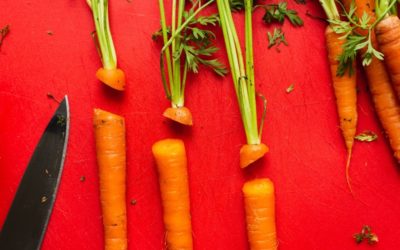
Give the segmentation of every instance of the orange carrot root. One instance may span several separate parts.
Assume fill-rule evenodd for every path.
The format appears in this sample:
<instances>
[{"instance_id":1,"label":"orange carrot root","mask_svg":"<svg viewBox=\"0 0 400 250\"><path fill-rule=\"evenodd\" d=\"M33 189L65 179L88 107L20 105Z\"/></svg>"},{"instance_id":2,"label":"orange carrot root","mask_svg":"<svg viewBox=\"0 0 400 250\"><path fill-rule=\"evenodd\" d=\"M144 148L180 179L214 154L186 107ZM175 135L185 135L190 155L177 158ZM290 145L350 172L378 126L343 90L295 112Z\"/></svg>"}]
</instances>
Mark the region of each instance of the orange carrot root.
<instances>
[{"instance_id":1,"label":"orange carrot root","mask_svg":"<svg viewBox=\"0 0 400 250\"><path fill-rule=\"evenodd\" d=\"M330 67L331 73L331 77L336 99L337 110L339 118L340 128L344 139L348 154L345 168L346 176L346 180L351 193L353 193L351 188L349 170L350 166L350 162L356 129L358 117L357 110L356 76L355 72L350 76L346 73L342 76L337 76L337 71L339 64L338 57L342 54L343 50L342 46L345 40L341 39L340 40L341 34L336 34L330 26L328 26L325 33ZM352 68L356 68L354 64Z\"/></svg>"},{"instance_id":2,"label":"orange carrot root","mask_svg":"<svg viewBox=\"0 0 400 250\"><path fill-rule=\"evenodd\" d=\"M176 139L166 139L157 142L153 145L152 150L157 166L158 171L163 210L163 217L166 234L166 249L174 250L178 250L182 249L187 250L193 249L190 204L189 190L187 168L187 161L184 143L180 140Z\"/></svg>"},{"instance_id":3,"label":"orange carrot root","mask_svg":"<svg viewBox=\"0 0 400 250\"><path fill-rule=\"evenodd\" d=\"M120 116L98 109L94 109L94 125L96 144L97 162L99 169L100 199L101 203L104 228L105 250L127 250L127 230L126 207L126 199L125 195L126 189L126 165L125 132L125 125L124 118Z\"/></svg>"},{"instance_id":4,"label":"orange carrot root","mask_svg":"<svg viewBox=\"0 0 400 250\"><path fill-rule=\"evenodd\" d=\"M275 221L275 201L274 186L271 180L266 178L262 179L256 179L245 183L242 190L244 195L244 199L246 218L247 230L249 245L251 250L276 250L278 246Z\"/></svg>"},{"instance_id":5,"label":"orange carrot root","mask_svg":"<svg viewBox=\"0 0 400 250\"><path fill-rule=\"evenodd\" d=\"M265 144L261 143L259 144L247 144L242 146L240 150L240 168L244 168L248 166L252 163L263 157L269 150L269 149Z\"/></svg>"},{"instance_id":6,"label":"orange carrot root","mask_svg":"<svg viewBox=\"0 0 400 250\"><path fill-rule=\"evenodd\" d=\"M102 82L112 88L117 90L122 91L124 90L126 79L125 81L125 76L124 72L120 69L111 69L99 68L96 73L96 77Z\"/></svg>"},{"instance_id":7,"label":"orange carrot root","mask_svg":"<svg viewBox=\"0 0 400 250\"><path fill-rule=\"evenodd\" d=\"M384 62L387 67L392 83L397 95L397 98L400 100L400 44L400 19L396 16L391 15L385 18L377 24L375 29L380 51L384 53Z\"/></svg>"},{"instance_id":8,"label":"orange carrot root","mask_svg":"<svg viewBox=\"0 0 400 250\"><path fill-rule=\"evenodd\" d=\"M181 124L191 126L193 125L192 116L192 115L189 109L185 107L176 107L178 108L169 107L164 111L163 116Z\"/></svg>"}]
</instances>

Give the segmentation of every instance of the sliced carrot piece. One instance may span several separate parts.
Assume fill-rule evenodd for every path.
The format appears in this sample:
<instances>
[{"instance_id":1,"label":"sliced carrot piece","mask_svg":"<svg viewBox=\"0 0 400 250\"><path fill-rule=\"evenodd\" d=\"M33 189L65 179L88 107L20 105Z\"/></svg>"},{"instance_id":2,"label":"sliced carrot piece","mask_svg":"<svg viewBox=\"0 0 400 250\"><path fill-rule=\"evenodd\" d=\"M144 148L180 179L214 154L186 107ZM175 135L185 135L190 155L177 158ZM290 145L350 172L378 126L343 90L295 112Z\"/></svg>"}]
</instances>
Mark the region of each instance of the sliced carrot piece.
<instances>
[{"instance_id":1,"label":"sliced carrot piece","mask_svg":"<svg viewBox=\"0 0 400 250\"><path fill-rule=\"evenodd\" d=\"M96 77L102 82L112 88L117 90L122 91L124 90L125 84L126 81L124 72L120 69L111 69L99 68L96 73Z\"/></svg>"},{"instance_id":2,"label":"sliced carrot piece","mask_svg":"<svg viewBox=\"0 0 400 250\"><path fill-rule=\"evenodd\" d=\"M191 126L193 125L192 116L192 115L189 109L185 107L179 107L175 108L173 107L169 107L164 111L163 116L181 124Z\"/></svg>"},{"instance_id":3,"label":"sliced carrot piece","mask_svg":"<svg viewBox=\"0 0 400 250\"><path fill-rule=\"evenodd\" d=\"M126 198L126 154L125 123L124 118L118 115L99 109L95 109L93 121L95 133L96 150L99 173L100 197L104 230L104 250L124 250L128 249L127 231Z\"/></svg>"},{"instance_id":4,"label":"sliced carrot piece","mask_svg":"<svg viewBox=\"0 0 400 250\"><path fill-rule=\"evenodd\" d=\"M263 143L259 143L261 144L246 144L241 147L240 152L240 167L243 168L247 167L247 166L261 158L269 151L269 148Z\"/></svg>"},{"instance_id":5,"label":"sliced carrot piece","mask_svg":"<svg viewBox=\"0 0 400 250\"><path fill-rule=\"evenodd\" d=\"M274 185L272 181L266 177L262 179L257 179L246 182L242 188L244 199L246 218L247 230L249 245L251 250L276 250L278 246L276 231L275 214L275 202Z\"/></svg>"},{"instance_id":6,"label":"sliced carrot piece","mask_svg":"<svg viewBox=\"0 0 400 250\"><path fill-rule=\"evenodd\" d=\"M162 201L164 226L165 226L165 237L166 249L175 250L189 250L193 249L192 231L190 209L189 184L187 168L187 160L185 148L183 141L178 139L164 139L153 144L152 149L153 155L157 164L157 168L159 176L159 182Z\"/></svg>"}]
</instances>

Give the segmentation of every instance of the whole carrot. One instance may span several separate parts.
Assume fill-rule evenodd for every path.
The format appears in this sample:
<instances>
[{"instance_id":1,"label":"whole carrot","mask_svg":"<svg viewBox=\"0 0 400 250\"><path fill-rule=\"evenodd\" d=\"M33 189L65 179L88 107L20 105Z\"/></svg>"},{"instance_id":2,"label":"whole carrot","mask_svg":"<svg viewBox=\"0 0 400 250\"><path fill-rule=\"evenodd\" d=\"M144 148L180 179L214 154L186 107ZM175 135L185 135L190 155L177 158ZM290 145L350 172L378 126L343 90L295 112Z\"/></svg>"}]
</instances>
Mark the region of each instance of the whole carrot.
<instances>
[{"instance_id":1,"label":"whole carrot","mask_svg":"<svg viewBox=\"0 0 400 250\"><path fill-rule=\"evenodd\" d=\"M183 141L176 139L165 139L157 142L153 145L152 150L157 165L163 210L163 217L165 229L166 249L171 250L188 250L193 249L192 234L189 191L187 168L187 161L185 147Z\"/></svg>"},{"instance_id":2,"label":"whole carrot","mask_svg":"<svg viewBox=\"0 0 400 250\"><path fill-rule=\"evenodd\" d=\"M384 14L388 7L388 1L380 1L378 0L376 6L376 13L379 19L382 15L383 19L375 26L376 37L381 51L384 55L384 62L387 67L388 72L392 81L392 83L397 95L397 98L400 100L400 37L400 20L397 15L397 11L394 7L394 13L390 14Z\"/></svg>"},{"instance_id":3,"label":"whole carrot","mask_svg":"<svg viewBox=\"0 0 400 250\"><path fill-rule=\"evenodd\" d=\"M400 107L394 90L388 74L385 67L384 62L373 56L370 64L364 67L368 80L369 86L376 112L388 138L395 157L400 162ZM375 20L374 7L375 5L373 0L343 0L346 6L350 6L351 1L354 1L356 7L355 14L360 19L364 13L369 14L371 25ZM378 43L375 36L374 30L371 30L371 42L373 47L378 48ZM365 34L366 30L360 30L357 32ZM360 52L365 53L367 48L363 48Z\"/></svg>"},{"instance_id":4,"label":"whole carrot","mask_svg":"<svg viewBox=\"0 0 400 250\"><path fill-rule=\"evenodd\" d=\"M94 121L93 119L95 133L97 160L99 170L100 196L104 228L105 250L127 250L127 230L126 207L126 199L125 195L126 189L126 166L125 133L125 125L124 118L120 116L98 109L94 109Z\"/></svg>"},{"instance_id":5,"label":"whole carrot","mask_svg":"<svg viewBox=\"0 0 400 250\"><path fill-rule=\"evenodd\" d=\"M266 178L262 179L256 179L245 183L242 189L244 196L247 230L249 245L251 250L275 250L278 246L275 222L275 203L274 186L271 180Z\"/></svg>"},{"instance_id":6,"label":"whole carrot","mask_svg":"<svg viewBox=\"0 0 400 250\"><path fill-rule=\"evenodd\" d=\"M345 143L348 155L346 165L346 171L345 169L347 183L351 191L349 170L352 151L358 118L357 109L356 77L354 69L349 74L345 73L341 74L338 70L339 66L339 57L343 52L343 48L344 40L342 39L340 34L335 33L332 27L335 24L331 24L326 27L325 35L331 74L332 83L336 99L337 110L339 118L340 127ZM319 0L329 20L340 20L340 16L334 0Z\"/></svg>"}]
</instances>

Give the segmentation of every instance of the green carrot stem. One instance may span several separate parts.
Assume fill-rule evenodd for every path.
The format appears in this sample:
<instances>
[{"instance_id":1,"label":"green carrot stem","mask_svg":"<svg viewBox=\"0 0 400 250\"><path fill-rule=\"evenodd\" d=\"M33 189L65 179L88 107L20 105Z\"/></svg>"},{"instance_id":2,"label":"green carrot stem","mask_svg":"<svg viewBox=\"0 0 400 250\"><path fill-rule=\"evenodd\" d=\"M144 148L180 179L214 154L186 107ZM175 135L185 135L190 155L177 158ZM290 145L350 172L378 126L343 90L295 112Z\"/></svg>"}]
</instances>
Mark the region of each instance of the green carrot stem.
<instances>
[{"instance_id":1,"label":"green carrot stem","mask_svg":"<svg viewBox=\"0 0 400 250\"><path fill-rule=\"evenodd\" d=\"M329 20L340 20L340 16L336 6L336 1L334 0L319 0L321 4L321 5L325 12Z\"/></svg>"},{"instance_id":2,"label":"green carrot stem","mask_svg":"<svg viewBox=\"0 0 400 250\"><path fill-rule=\"evenodd\" d=\"M172 66L170 50L166 49L167 50L163 51L162 50L160 63L161 69L162 79L163 85L166 95L168 99L171 99L171 91L174 92L173 91L173 87L171 84L170 88L168 86L165 75L164 66L163 53L165 53L166 62L168 75L169 82L172 83L173 81ZM159 4L162 34L163 38L164 44L167 43L168 39L167 27L166 23L165 10L163 0L159 0Z\"/></svg>"},{"instance_id":3,"label":"green carrot stem","mask_svg":"<svg viewBox=\"0 0 400 250\"><path fill-rule=\"evenodd\" d=\"M95 25L98 42L100 49L102 63L104 68L109 69L115 69L117 64L117 60L114 46L110 30L108 12L108 0L91 0L90 2L88 1L89 6L91 7Z\"/></svg>"},{"instance_id":4,"label":"green carrot stem","mask_svg":"<svg viewBox=\"0 0 400 250\"><path fill-rule=\"evenodd\" d=\"M248 92L250 105L252 124L255 124L257 130L257 117L256 108L256 101L254 69L253 43L252 32L252 12L253 0L245 0L245 33L246 55L246 69L248 82L247 83L247 90Z\"/></svg>"},{"instance_id":5,"label":"green carrot stem","mask_svg":"<svg viewBox=\"0 0 400 250\"><path fill-rule=\"evenodd\" d=\"M375 10L377 12L375 12L378 18L384 17L390 15L397 15L397 6L392 2L397 2L397 0L375 0L376 7Z\"/></svg>"}]
</instances>

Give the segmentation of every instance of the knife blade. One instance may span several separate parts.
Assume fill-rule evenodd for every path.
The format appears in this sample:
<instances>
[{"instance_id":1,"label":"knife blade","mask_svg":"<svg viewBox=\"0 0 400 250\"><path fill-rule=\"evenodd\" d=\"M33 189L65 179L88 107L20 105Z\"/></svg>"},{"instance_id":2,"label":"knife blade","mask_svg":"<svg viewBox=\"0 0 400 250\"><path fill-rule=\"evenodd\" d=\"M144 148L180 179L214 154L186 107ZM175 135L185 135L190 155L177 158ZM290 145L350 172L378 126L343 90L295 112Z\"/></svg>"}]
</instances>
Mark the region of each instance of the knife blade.
<instances>
[{"instance_id":1,"label":"knife blade","mask_svg":"<svg viewBox=\"0 0 400 250\"><path fill-rule=\"evenodd\" d=\"M65 97L53 115L36 147L19 185L0 234L0 249L5 250L29 250L40 249L52 210L54 203L63 168L68 139L69 129L69 107L67 95Z\"/></svg>"}]
</instances>

